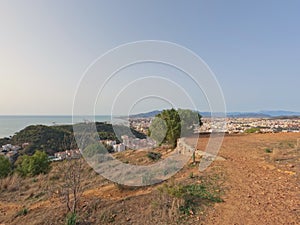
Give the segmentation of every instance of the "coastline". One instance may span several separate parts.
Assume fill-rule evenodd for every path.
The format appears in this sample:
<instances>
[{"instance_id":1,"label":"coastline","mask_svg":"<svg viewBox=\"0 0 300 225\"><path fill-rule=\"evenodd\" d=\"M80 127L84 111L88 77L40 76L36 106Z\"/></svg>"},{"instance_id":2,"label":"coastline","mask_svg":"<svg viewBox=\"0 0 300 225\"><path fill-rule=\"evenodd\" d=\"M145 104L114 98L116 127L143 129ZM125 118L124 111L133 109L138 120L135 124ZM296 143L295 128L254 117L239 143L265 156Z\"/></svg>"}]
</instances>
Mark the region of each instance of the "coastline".
<instances>
[{"instance_id":1,"label":"coastline","mask_svg":"<svg viewBox=\"0 0 300 225\"><path fill-rule=\"evenodd\" d=\"M112 120L110 115L98 115L94 116L80 115L76 116L68 115L53 115L55 116L49 115L0 115L0 138L3 138L11 136L28 126L33 125L45 125L49 126L54 125L68 125L81 122L88 121L94 121L103 122Z\"/></svg>"}]
</instances>

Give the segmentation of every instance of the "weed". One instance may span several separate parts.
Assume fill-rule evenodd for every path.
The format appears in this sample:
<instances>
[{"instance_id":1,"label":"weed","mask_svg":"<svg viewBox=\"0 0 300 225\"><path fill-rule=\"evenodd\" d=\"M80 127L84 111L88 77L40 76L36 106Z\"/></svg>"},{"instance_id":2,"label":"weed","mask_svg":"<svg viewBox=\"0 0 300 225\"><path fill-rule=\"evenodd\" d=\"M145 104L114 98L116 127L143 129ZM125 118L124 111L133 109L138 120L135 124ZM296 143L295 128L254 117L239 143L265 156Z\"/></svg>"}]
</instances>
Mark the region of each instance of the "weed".
<instances>
[{"instance_id":1,"label":"weed","mask_svg":"<svg viewBox=\"0 0 300 225\"><path fill-rule=\"evenodd\" d=\"M196 214L201 205L208 203L214 203L223 201L220 196L220 192L218 188L208 183L202 183L198 184L185 184L187 185L179 184L166 184L159 188L160 193L165 196L160 199L167 199L167 202L171 202L171 207L170 205L169 209L174 215L174 206L178 209L175 211L179 212L179 215L191 215ZM165 205L164 203L161 205Z\"/></svg>"},{"instance_id":2,"label":"weed","mask_svg":"<svg viewBox=\"0 0 300 225\"><path fill-rule=\"evenodd\" d=\"M66 225L75 225L76 223L77 216L76 213L69 213L67 216L66 221Z\"/></svg>"},{"instance_id":3,"label":"weed","mask_svg":"<svg viewBox=\"0 0 300 225\"><path fill-rule=\"evenodd\" d=\"M28 213L28 209L26 208L25 208L21 209L21 210L17 212L16 217L23 216L27 215Z\"/></svg>"},{"instance_id":4,"label":"weed","mask_svg":"<svg viewBox=\"0 0 300 225\"><path fill-rule=\"evenodd\" d=\"M147 157L152 160L155 161L159 160L161 157L162 156L161 153L152 152L148 152Z\"/></svg>"},{"instance_id":5,"label":"weed","mask_svg":"<svg viewBox=\"0 0 300 225\"><path fill-rule=\"evenodd\" d=\"M268 148L266 148L265 151L267 153L272 153L273 152L272 149Z\"/></svg>"},{"instance_id":6,"label":"weed","mask_svg":"<svg viewBox=\"0 0 300 225\"><path fill-rule=\"evenodd\" d=\"M187 167L191 168L195 168L197 166L196 163L191 163L187 165L189 166Z\"/></svg>"}]
</instances>

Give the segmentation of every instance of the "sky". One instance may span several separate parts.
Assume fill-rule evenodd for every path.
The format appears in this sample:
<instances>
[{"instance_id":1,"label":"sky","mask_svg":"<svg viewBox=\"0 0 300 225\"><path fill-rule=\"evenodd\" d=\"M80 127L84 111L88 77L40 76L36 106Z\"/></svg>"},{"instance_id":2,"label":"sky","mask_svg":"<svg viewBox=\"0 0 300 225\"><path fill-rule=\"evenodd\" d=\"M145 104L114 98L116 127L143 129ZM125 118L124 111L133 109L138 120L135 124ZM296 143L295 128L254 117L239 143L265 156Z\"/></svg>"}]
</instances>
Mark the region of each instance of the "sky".
<instances>
[{"instance_id":1,"label":"sky","mask_svg":"<svg viewBox=\"0 0 300 225\"><path fill-rule=\"evenodd\" d=\"M74 99L84 75L95 60L108 51L126 43L144 40L159 40L175 43L189 49L202 58L212 71L223 92L227 111L287 110L300 112L299 92L300 76L300 1L294 1L154 1L88 1L30 1L11 1L0 1L0 115L72 115ZM106 91L95 104L96 114L108 114L112 112L112 101L121 107L114 108L116 114L136 113L169 106L173 106L168 96L173 96L177 106L183 108L187 100L175 90L182 90L192 96L197 109L205 111L209 110L209 100L194 87L180 72L149 64L142 66L138 66L119 73L116 80L105 86ZM162 76L166 79L148 81L148 86L161 91L154 99L143 99L144 84L138 82L139 76ZM134 89L136 99L127 98L125 94L120 100L113 97L122 91L131 81L135 81L129 89ZM84 105L78 107L84 109Z\"/></svg>"}]
</instances>

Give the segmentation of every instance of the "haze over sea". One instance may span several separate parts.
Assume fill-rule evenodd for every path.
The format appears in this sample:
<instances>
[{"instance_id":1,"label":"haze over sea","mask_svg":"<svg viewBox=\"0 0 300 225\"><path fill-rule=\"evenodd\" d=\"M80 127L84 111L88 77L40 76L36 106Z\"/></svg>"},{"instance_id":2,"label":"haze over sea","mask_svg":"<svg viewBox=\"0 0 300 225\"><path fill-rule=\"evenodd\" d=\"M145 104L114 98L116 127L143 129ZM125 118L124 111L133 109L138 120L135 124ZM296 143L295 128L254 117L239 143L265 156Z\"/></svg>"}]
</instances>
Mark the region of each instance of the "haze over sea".
<instances>
[{"instance_id":1,"label":"haze over sea","mask_svg":"<svg viewBox=\"0 0 300 225\"><path fill-rule=\"evenodd\" d=\"M39 125L37 124L46 125L53 125L72 124L72 117L71 115L57 116L31 116L25 115L27 116L0 116L0 138L12 136L13 135L27 126L32 125ZM76 123L87 121L99 121L97 122L111 121L111 116L107 115L104 115L100 116L95 116L95 120L93 116L74 116L73 118L73 122Z\"/></svg>"}]
</instances>

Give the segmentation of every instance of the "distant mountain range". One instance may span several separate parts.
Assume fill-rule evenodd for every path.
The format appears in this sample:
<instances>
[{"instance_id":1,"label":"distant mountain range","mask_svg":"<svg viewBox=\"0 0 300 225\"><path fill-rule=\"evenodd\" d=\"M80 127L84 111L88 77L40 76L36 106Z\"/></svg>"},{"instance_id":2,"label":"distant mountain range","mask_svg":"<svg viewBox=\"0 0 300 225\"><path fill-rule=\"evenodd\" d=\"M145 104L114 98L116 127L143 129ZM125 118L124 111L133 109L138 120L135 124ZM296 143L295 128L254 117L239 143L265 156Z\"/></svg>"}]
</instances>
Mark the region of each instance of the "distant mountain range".
<instances>
[{"instance_id":1,"label":"distant mountain range","mask_svg":"<svg viewBox=\"0 0 300 225\"><path fill-rule=\"evenodd\" d=\"M227 117L240 118L265 118L284 117L300 117L300 112L285 111L281 110L268 111L264 110L266 111L252 112L227 112L226 115ZM136 114L129 116L132 118L145 118L154 117L162 111L160 110L157 110L149 112ZM198 112L204 117L209 117L211 116L211 112ZM214 113L215 116L220 117L225 114L221 113Z\"/></svg>"},{"instance_id":2,"label":"distant mountain range","mask_svg":"<svg viewBox=\"0 0 300 225\"><path fill-rule=\"evenodd\" d=\"M135 115L130 115L131 118L145 118L154 117L161 112L163 111L161 110L157 110L153 111L144 113L134 114Z\"/></svg>"}]
</instances>

